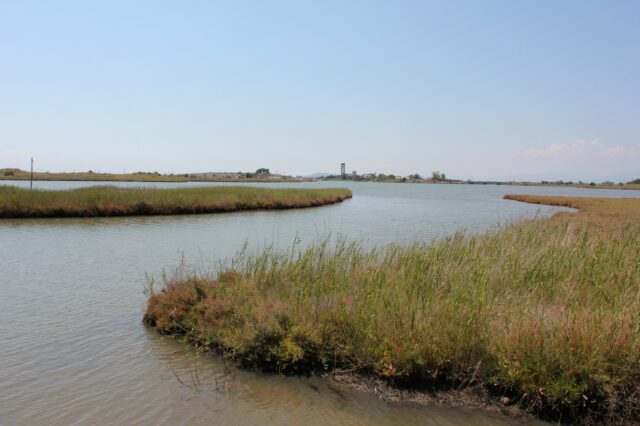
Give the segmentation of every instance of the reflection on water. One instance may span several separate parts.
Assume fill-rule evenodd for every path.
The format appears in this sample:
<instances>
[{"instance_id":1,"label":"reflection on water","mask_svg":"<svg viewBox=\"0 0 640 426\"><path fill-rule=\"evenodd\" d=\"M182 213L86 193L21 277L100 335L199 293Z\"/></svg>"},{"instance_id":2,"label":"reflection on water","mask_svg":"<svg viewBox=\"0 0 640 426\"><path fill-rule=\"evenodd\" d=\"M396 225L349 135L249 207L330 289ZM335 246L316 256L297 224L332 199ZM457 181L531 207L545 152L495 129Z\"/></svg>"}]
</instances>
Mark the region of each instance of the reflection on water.
<instances>
[{"instance_id":1,"label":"reflection on water","mask_svg":"<svg viewBox=\"0 0 640 426\"><path fill-rule=\"evenodd\" d=\"M277 247L288 247L296 236L305 244L330 235L358 239L369 245L436 238L464 228L474 233L527 215L548 214L559 209L505 201L500 197L508 192L614 196L623 191L575 190L568 188L524 188L479 186L350 184L355 198L341 204L314 209L189 216L0 221L0 390L0 418L2 424L196 424L201 423L284 424L481 424L512 423L516 420L472 411L384 403L371 395L331 387L320 379L259 375L239 370L206 354L198 354L177 341L156 335L140 324L145 302L143 291L146 273L157 275L177 264L183 255L189 263L206 268L211 262L230 257L247 242L252 251L270 243ZM78 183L47 183L48 187L69 187ZM638 191L624 191L623 196L638 196ZM303 184L314 187L330 184Z\"/></svg>"},{"instance_id":2,"label":"reflection on water","mask_svg":"<svg viewBox=\"0 0 640 426\"><path fill-rule=\"evenodd\" d=\"M163 338L152 333L148 335L151 345L158 356L165 364L166 378L174 388L174 398L178 398L191 407L190 411L200 413L204 412L215 413L215 419L221 423L264 424L268 423L313 424L414 424L437 425L460 424L483 425L513 423L512 419L497 415L490 415L471 410L456 410L440 407L420 407L408 404L385 404L374 396L334 386L317 377L303 378L272 375L258 375L240 370L206 353L197 353L171 338ZM181 414L169 411L154 418L154 422L164 420L170 423L182 423ZM191 418L184 423L210 423L212 418Z\"/></svg>"}]
</instances>

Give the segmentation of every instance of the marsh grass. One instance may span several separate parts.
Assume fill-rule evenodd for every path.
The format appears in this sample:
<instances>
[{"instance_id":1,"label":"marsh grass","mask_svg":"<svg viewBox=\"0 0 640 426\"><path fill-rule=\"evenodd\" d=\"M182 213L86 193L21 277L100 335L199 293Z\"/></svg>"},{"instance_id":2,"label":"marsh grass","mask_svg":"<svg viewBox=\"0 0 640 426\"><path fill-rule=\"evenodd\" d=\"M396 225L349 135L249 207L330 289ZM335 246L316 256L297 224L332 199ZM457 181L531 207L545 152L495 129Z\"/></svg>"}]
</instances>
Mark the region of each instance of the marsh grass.
<instances>
[{"instance_id":1,"label":"marsh grass","mask_svg":"<svg viewBox=\"0 0 640 426\"><path fill-rule=\"evenodd\" d=\"M164 288L150 295L144 321L164 334L177 334L253 369L291 373L345 369L384 378L398 385L421 386L482 387L497 396L508 395L510 400L544 418L567 421L615 421L639 418L640 400L640 226L632 220L604 218L591 211L587 214L561 214L549 219L529 220L478 236L457 234L435 243L365 249L359 244L341 241L333 245L325 241L305 249L282 252L268 250L253 256L242 254L211 278L185 272L165 281ZM640 207L636 199L630 212Z\"/></svg>"},{"instance_id":2,"label":"marsh grass","mask_svg":"<svg viewBox=\"0 0 640 426\"><path fill-rule=\"evenodd\" d=\"M41 190L32 190L9 186L0 186L0 218L73 217L190 214L202 213L225 212L240 210L300 208L318 206L339 202L351 197L351 191L344 189L279 189L248 187L206 187L167 189L127 188L100 186L63 191Z\"/></svg>"}]
</instances>

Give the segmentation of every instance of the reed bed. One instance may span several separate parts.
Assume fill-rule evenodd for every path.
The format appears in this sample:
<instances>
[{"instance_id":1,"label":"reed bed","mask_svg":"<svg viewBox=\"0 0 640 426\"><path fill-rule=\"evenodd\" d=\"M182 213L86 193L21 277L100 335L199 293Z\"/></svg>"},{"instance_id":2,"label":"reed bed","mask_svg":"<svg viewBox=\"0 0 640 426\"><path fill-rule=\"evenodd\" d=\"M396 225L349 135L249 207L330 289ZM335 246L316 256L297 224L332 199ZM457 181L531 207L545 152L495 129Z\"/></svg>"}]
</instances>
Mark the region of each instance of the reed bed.
<instances>
[{"instance_id":1,"label":"reed bed","mask_svg":"<svg viewBox=\"0 0 640 426\"><path fill-rule=\"evenodd\" d=\"M543 418L577 422L638 420L640 412L640 228L635 221L615 218L617 226L606 226L594 233L594 226L610 221L594 214L561 214L549 219L529 220L478 236L457 234L435 243L366 249L355 243L340 241L333 245L325 241L304 249L281 252L268 249L257 255L241 254L211 277L183 271L166 280L161 290L151 292L144 320L163 334L182 335L195 344L216 351L252 369L290 373L347 370L386 379L395 385L475 387L532 412Z\"/></svg>"},{"instance_id":2,"label":"reed bed","mask_svg":"<svg viewBox=\"0 0 640 426\"><path fill-rule=\"evenodd\" d=\"M0 186L0 218L86 217L111 216L192 214L236 211L242 210L304 208L340 202L352 196L351 191L344 189L279 189L248 187L208 187L165 189L131 188L121 188L110 186L100 186L63 191L39 190L31 190L10 186Z\"/></svg>"}]
</instances>

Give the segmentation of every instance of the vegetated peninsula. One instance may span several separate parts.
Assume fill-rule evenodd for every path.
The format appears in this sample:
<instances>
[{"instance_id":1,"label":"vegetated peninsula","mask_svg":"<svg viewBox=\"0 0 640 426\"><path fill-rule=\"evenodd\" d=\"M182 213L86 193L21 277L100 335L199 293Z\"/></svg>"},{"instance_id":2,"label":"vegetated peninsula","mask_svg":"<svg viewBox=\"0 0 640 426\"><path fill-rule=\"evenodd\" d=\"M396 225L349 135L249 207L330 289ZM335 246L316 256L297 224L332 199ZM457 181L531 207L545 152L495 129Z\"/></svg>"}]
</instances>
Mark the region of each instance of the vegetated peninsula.
<instances>
[{"instance_id":1,"label":"vegetated peninsula","mask_svg":"<svg viewBox=\"0 0 640 426\"><path fill-rule=\"evenodd\" d=\"M346 189L280 189L249 187L213 186L190 188L159 189L153 188L124 188L109 186L99 186L62 191L44 190L32 190L10 186L0 186L0 218L88 217L109 216L196 214L203 213L228 212L242 210L301 208L319 206L340 202L353 196L351 191Z\"/></svg>"},{"instance_id":2,"label":"vegetated peninsula","mask_svg":"<svg viewBox=\"0 0 640 426\"><path fill-rule=\"evenodd\" d=\"M310 181L307 179L274 173L267 168L260 168L253 172L221 172L166 174L162 174L158 172L140 172L116 174L110 173L97 173L92 171L82 172L61 172L57 173L47 172L33 172L33 181L119 181L142 182L295 182ZM0 180L30 180L32 177L31 172L15 168L0 169Z\"/></svg>"},{"instance_id":3,"label":"vegetated peninsula","mask_svg":"<svg viewBox=\"0 0 640 426\"><path fill-rule=\"evenodd\" d=\"M383 381L394 387L415 386L425 389L465 389L503 409L533 413L544 419L566 422L613 422L638 421L640 410L640 199L603 199L524 196L506 196L511 200L577 207L578 213L562 212L550 218L527 220L479 235L457 234L434 243L366 249L357 243L342 241L333 246L326 242L298 251L279 252L267 250L257 255L240 255L228 267L209 277L178 273L158 291L152 290L143 320L163 334L184 336L190 342L219 353L251 369L289 373L344 372Z\"/></svg>"}]
</instances>

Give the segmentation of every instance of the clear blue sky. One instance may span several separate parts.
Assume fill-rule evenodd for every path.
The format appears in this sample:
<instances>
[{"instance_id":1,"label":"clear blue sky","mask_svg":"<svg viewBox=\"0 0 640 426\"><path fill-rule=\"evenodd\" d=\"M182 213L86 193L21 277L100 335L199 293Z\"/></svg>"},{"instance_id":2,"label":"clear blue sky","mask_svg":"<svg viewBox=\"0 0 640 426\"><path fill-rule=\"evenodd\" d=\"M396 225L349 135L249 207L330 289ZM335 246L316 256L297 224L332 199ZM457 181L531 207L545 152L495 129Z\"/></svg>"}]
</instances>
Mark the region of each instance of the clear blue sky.
<instances>
[{"instance_id":1,"label":"clear blue sky","mask_svg":"<svg viewBox=\"0 0 640 426\"><path fill-rule=\"evenodd\" d=\"M348 170L405 174L441 170L452 176L466 178L539 177L579 179L629 178L640 171L640 2L636 1L288 1L222 2L204 1L0 1L0 167L27 167L31 154L41 170L161 171L166 172L254 170L260 166L291 175L339 171L339 162L346 161Z\"/></svg>"}]
</instances>

